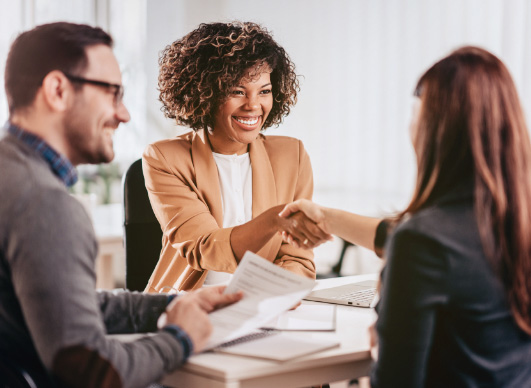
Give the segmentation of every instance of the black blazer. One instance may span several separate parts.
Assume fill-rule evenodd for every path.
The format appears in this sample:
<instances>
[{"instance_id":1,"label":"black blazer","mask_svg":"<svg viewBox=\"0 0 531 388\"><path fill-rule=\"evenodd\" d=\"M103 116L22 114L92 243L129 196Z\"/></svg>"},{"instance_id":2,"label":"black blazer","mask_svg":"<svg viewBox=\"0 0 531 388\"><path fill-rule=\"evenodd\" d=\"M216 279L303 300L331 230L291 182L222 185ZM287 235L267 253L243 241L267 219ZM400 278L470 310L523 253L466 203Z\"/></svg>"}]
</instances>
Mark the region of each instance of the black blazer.
<instances>
[{"instance_id":1,"label":"black blazer","mask_svg":"<svg viewBox=\"0 0 531 388\"><path fill-rule=\"evenodd\" d=\"M505 292L498 275L494 272L483 251L474 211L472 190L446 196L436 204L419 212L401 224L391 233L386 245L387 264L382 274L381 298L377 308L378 314L377 329L379 340L379 357L373 368L371 379L371 387L531 387L531 337L523 332L516 324L506 300Z\"/></svg>"}]
</instances>

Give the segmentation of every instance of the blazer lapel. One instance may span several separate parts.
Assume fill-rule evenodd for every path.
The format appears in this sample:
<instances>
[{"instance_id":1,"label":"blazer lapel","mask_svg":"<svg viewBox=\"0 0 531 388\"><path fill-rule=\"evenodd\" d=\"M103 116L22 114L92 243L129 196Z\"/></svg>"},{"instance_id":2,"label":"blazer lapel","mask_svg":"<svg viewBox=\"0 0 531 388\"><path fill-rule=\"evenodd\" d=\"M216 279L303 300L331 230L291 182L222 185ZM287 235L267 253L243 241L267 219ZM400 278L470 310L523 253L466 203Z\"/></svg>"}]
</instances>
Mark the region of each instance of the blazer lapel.
<instances>
[{"instance_id":1,"label":"blazer lapel","mask_svg":"<svg viewBox=\"0 0 531 388\"><path fill-rule=\"evenodd\" d=\"M198 130L194 135L192 141L192 160L195 170L197 187L207 204L219 227L223 227L223 219L221 197L219 177L217 167L213 157L211 147L206 134L204 130Z\"/></svg>"},{"instance_id":2,"label":"blazer lapel","mask_svg":"<svg viewBox=\"0 0 531 388\"><path fill-rule=\"evenodd\" d=\"M260 136L250 144L250 156L252 171L252 216L254 218L273 206L277 205L277 198L276 185L272 168L268 154L263 143L263 137Z\"/></svg>"},{"instance_id":3,"label":"blazer lapel","mask_svg":"<svg viewBox=\"0 0 531 388\"><path fill-rule=\"evenodd\" d=\"M268 154L263 143L263 137L261 134L257 139L250 144L250 155L252 171L252 198L253 202L252 207L252 214L254 218L270 208L277 205L277 196L276 185L272 168ZM281 242L280 236L277 235L272 238L256 253L260 256L272 262L275 260L277 252Z\"/></svg>"}]
</instances>

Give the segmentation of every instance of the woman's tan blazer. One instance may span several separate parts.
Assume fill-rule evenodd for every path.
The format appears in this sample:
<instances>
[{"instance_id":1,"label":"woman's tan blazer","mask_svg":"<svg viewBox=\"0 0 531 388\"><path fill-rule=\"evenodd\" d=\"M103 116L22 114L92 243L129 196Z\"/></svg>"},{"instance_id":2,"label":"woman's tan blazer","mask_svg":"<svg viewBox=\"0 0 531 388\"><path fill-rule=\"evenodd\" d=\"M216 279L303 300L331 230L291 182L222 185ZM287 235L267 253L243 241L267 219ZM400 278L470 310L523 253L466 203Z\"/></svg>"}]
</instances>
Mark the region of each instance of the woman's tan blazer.
<instances>
[{"instance_id":1,"label":"woman's tan blazer","mask_svg":"<svg viewBox=\"0 0 531 388\"><path fill-rule=\"evenodd\" d=\"M160 141L148 146L143 155L143 172L152 207L163 231L162 251L159 261L148 283L147 292L168 292L172 286L184 291L201 287L209 270L233 273L238 265L230 244L231 228L223 228L222 204L217 166L214 160L208 138L201 129L172 139ZM311 199L313 191L313 179L310 161L301 141L290 137L260 135L249 147L252 172L252 214L253 218L271 207L301 198ZM309 277L316 277L312 251L296 248L284 243L278 233L256 253L270 261L292 272Z\"/></svg>"}]
</instances>

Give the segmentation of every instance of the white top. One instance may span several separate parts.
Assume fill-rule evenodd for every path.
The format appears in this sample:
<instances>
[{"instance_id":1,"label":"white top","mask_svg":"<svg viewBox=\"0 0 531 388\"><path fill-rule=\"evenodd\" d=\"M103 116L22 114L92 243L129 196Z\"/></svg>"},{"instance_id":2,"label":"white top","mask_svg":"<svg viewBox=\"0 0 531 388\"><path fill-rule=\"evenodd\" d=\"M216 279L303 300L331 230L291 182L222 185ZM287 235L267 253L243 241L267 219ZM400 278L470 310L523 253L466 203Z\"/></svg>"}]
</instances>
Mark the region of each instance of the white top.
<instances>
[{"instance_id":1,"label":"white top","mask_svg":"<svg viewBox=\"0 0 531 388\"><path fill-rule=\"evenodd\" d=\"M214 159L217 165L220 185L223 215L223 228L233 227L246 223L252 219L252 171L249 153L238 155L226 155L217 153L213 153ZM221 284L230 281L232 274L214 271L209 271L205 280L205 285Z\"/></svg>"}]
</instances>

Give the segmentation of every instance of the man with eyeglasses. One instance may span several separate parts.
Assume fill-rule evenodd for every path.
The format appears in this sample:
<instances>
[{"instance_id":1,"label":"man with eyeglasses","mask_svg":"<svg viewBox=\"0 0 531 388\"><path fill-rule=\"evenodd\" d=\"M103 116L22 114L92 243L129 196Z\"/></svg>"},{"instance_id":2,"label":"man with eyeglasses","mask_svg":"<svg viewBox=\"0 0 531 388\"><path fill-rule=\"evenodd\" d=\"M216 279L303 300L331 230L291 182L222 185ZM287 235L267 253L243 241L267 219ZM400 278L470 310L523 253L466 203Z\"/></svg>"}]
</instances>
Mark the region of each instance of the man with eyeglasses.
<instances>
[{"instance_id":1,"label":"man with eyeglasses","mask_svg":"<svg viewBox=\"0 0 531 388\"><path fill-rule=\"evenodd\" d=\"M30 371L39 385L114 387L140 387L148 385L185 362L191 353L202 350L211 330L207 312L239 299L241 295L221 295L222 288L213 288L179 297L170 302L171 296L121 292L95 292L94 262L97 254L97 244L89 217L82 206L66 191L77 179L75 166L82 163L102 163L111 161L114 156L112 136L120 124L130 120L129 113L122 100L121 72L112 50L112 38L99 28L68 23L54 23L37 27L18 36L10 48L5 71L5 84L10 116L0 145L0 354ZM127 343L108 338L106 334L156 331L153 335ZM166 325L157 331L157 319L166 312Z\"/></svg>"}]
</instances>

